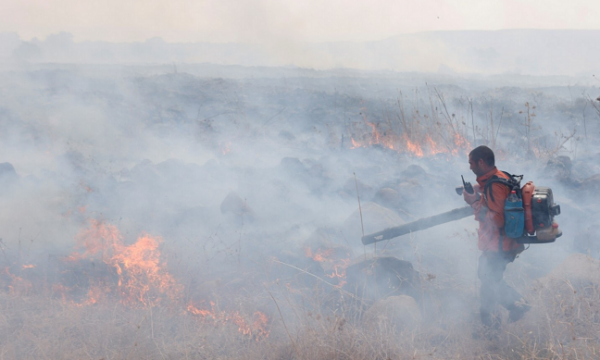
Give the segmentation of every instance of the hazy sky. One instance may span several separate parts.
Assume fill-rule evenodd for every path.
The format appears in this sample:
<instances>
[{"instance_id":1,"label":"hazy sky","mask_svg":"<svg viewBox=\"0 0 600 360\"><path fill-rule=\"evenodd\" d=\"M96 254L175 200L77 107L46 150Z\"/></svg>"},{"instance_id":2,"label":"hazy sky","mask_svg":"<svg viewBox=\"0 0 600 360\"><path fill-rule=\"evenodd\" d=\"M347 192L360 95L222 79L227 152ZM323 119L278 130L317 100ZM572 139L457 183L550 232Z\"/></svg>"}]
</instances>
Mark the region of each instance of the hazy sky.
<instances>
[{"instance_id":1,"label":"hazy sky","mask_svg":"<svg viewBox=\"0 0 600 360\"><path fill-rule=\"evenodd\" d=\"M171 42L209 41L214 42L276 42L284 40L309 41L374 40L405 33L435 30L456 30L465 29L488 30L524 28L553 29L600 29L600 0L369 0L168 0L0 0L0 32L17 32L25 41L35 37L42 39L51 34L63 31L73 33L75 41L98 40L117 42L140 41L157 36Z\"/></svg>"}]
</instances>

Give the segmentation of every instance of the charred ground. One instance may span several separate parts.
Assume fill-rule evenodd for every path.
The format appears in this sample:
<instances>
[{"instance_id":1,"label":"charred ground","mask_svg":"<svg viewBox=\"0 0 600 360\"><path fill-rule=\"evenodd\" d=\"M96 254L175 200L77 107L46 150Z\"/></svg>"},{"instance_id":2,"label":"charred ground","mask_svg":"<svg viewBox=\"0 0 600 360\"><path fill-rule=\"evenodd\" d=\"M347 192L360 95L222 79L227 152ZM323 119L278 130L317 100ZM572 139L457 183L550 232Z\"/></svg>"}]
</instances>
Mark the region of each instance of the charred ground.
<instances>
[{"instance_id":1,"label":"charred ground","mask_svg":"<svg viewBox=\"0 0 600 360\"><path fill-rule=\"evenodd\" d=\"M2 233L1 351L4 358L246 358L250 359L467 358L593 358L598 356L599 311L597 221L600 180L600 110L597 84L579 79L516 77L445 77L423 74L372 73L345 71L317 72L298 69L254 69L189 66L186 72L158 67L39 66L0 73L0 196ZM473 145L487 143L498 152L498 167L552 188L563 213L558 219L565 234L555 244L532 246L510 267L505 277L525 294L535 307L520 323L504 323L499 338L478 336L475 222L470 218L364 249L359 236L464 205L452 190L469 171L465 156Z\"/></svg>"}]
</instances>

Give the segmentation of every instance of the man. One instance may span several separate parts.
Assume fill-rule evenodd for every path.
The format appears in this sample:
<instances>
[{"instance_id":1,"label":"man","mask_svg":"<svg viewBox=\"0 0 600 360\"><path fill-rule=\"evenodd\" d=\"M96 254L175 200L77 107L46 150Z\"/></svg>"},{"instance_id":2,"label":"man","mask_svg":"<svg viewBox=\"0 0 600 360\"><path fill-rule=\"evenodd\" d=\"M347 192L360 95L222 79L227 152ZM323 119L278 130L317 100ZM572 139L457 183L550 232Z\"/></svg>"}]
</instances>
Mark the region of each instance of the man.
<instances>
[{"instance_id":1,"label":"man","mask_svg":"<svg viewBox=\"0 0 600 360\"><path fill-rule=\"evenodd\" d=\"M491 178L496 177L508 179L506 175L495 167L495 157L493 151L486 146L479 146L471 151L469 155L470 168L477 177L474 194L463 193L465 201L473 207L476 220L479 222L478 248L483 252L479 258L478 275L481 282L480 289L480 314L482 323L487 326L496 328L500 325L498 319L493 317L495 307L499 304L509 310L509 320L518 321L530 307L522 298L520 294L506 283L502 277L507 264L513 261L524 248L513 239L504 236L504 211L505 201L509 194L510 190L507 186L499 183L493 183L490 190L493 194L479 194Z\"/></svg>"}]
</instances>

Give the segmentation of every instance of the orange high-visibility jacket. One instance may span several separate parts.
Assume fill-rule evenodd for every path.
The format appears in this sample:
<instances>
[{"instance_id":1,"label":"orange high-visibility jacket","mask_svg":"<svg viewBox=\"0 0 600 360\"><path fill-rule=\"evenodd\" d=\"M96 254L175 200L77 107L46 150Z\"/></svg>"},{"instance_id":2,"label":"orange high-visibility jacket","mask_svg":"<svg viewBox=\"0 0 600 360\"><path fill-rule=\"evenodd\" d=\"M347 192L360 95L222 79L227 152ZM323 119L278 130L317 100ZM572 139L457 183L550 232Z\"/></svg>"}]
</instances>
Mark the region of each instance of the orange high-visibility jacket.
<instances>
[{"instance_id":1,"label":"orange high-visibility jacket","mask_svg":"<svg viewBox=\"0 0 600 360\"><path fill-rule=\"evenodd\" d=\"M494 201L491 200L491 196L486 196L486 194L482 194L481 199L472 204L476 220L479 221L478 240L478 248L483 251L510 251L521 247L515 240L504 235L504 211L505 201L510 192L508 187L499 183L493 183L490 190L493 194ZM509 177L495 167L487 173L477 178L481 191L485 188L486 182L495 175L500 178L508 179ZM486 207L488 211L483 211ZM502 238L502 243L499 242Z\"/></svg>"}]
</instances>

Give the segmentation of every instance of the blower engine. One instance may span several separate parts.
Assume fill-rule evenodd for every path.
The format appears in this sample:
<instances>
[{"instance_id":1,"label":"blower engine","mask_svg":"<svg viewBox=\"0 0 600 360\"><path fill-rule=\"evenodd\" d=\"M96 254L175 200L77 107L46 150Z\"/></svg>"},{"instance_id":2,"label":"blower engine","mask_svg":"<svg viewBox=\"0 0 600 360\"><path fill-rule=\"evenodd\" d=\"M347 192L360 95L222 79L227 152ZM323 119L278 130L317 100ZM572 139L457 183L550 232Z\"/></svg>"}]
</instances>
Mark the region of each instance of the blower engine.
<instances>
[{"instance_id":1,"label":"blower engine","mask_svg":"<svg viewBox=\"0 0 600 360\"><path fill-rule=\"evenodd\" d=\"M537 187L530 181L525 184L521 190L524 212L524 232L523 236L516 238L519 243L543 243L552 242L562 235L562 231L559 229L558 224L554 221L554 217L561 214L560 205L554 203L552 188L546 187Z\"/></svg>"}]
</instances>

